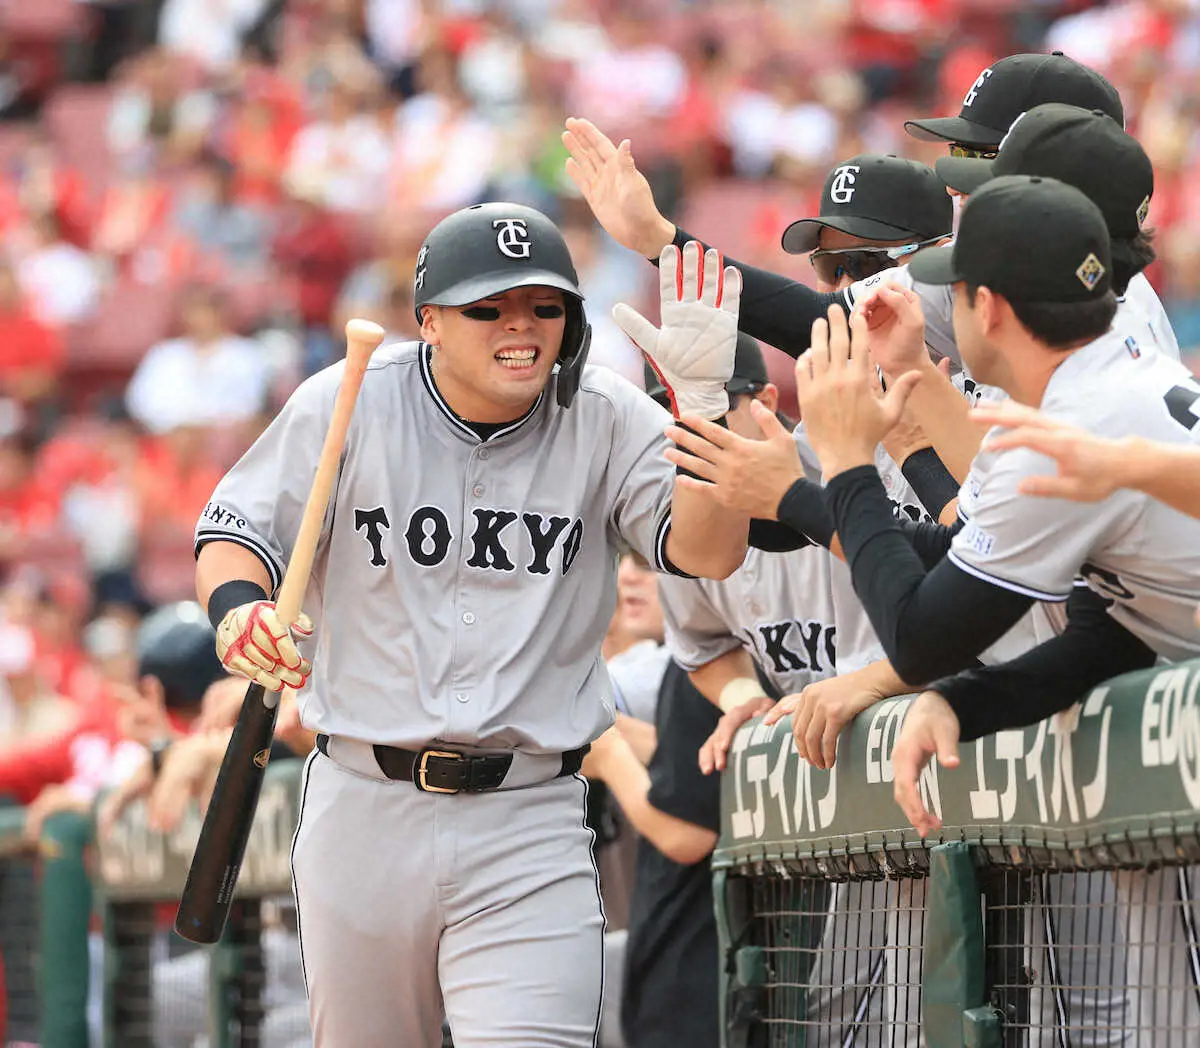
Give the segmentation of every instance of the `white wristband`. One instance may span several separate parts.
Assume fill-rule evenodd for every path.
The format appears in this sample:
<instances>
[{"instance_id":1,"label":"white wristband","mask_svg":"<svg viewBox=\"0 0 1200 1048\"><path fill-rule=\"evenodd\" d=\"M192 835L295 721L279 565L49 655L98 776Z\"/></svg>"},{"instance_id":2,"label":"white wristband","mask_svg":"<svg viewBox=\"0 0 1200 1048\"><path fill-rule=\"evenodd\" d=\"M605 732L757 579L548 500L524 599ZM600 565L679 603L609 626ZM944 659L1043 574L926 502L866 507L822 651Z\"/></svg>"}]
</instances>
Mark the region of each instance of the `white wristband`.
<instances>
[{"instance_id":1,"label":"white wristband","mask_svg":"<svg viewBox=\"0 0 1200 1048\"><path fill-rule=\"evenodd\" d=\"M727 713L753 699L766 696L766 693L757 679L746 677L738 677L727 683L722 689L719 695L718 704L723 713Z\"/></svg>"}]
</instances>

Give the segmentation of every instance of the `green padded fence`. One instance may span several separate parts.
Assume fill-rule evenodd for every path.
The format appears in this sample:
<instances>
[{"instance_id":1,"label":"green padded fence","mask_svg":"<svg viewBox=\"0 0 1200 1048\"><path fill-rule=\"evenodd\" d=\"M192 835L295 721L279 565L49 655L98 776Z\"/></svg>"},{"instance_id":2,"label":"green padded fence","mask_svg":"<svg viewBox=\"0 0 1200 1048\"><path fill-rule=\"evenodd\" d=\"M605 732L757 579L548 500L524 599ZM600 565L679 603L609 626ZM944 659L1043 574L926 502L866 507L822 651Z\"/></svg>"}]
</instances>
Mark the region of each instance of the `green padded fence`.
<instances>
[{"instance_id":1,"label":"green padded fence","mask_svg":"<svg viewBox=\"0 0 1200 1048\"><path fill-rule=\"evenodd\" d=\"M1200 661L1122 676L1093 691L1083 702L1032 728L1003 732L961 747L959 768L929 767L920 782L922 797L944 822L939 839L922 842L893 801L891 756L910 698L887 700L864 712L840 741L835 769L817 772L797 757L789 718L770 729L755 721L736 736L723 783L723 831L714 856L716 905L722 945L727 1045L904 1044L919 1022L928 1048L1067 1042L1067 1030L1089 1022L1088 1036L1122 1034L1158 1045L1199 1043L1200 993L1186 967L1200 972L1200 938L1190 879L1200 882ZM800 916L825 920L842 938L821 946L844 970L841 1008L814 1005L815 987L798 995L777 940ZM1060 931L1086 921L1118 942L1107 954L1097 940L1085 944L1108 968L1087 975L1118 1015L1101 1019L1063 975L1084 934L1077 926L1066 944ZM868 927L868 907L833 900L824 913L805 884L874 882L909 887L889 903L883 933ZM1132 972L1141 972L1142 984L1123 986ZM1038 1029L1052 1031L1052 1039L1036 1041ZM914 926L911 934L896 931L904 920Z\"/></svg>"},{"instance_id":2,"label":"green padded fence","mask_svg":"<svg viewBox=\"0 0 1200 1048\"><path fill-rule=\"evenodd\" d=\"M131 805L106 839L96 841L92 816L64 812L47 819L38 842L24 841L25 809L0 806L0 949L3 953L9 1040L49 1048L83 1048L101 1043L89 1034L88 994L103 993L103 1025L100 1039L107 1048L155 1048L159 1023L175 1031L198 1025L210 1048L262 1045L267 1016L265 936L278 935L280 907L270 902L290 895L290 847L296 819L301 760L284 760L269 767L225 937L213 947L192 947L169 930L173 908L183 886L202 820L198 810L189 811L177 831L164 836L149 830L142 802ZM103 930L104 956L102 986L92 989L88 934ZM301 1044L307 1018L297 1012L290 1020ZM264 932L264 913L271 914L271 932ZM181 994L181 1001L161 998L163 993Z\"/></svg>"}]
</instances>

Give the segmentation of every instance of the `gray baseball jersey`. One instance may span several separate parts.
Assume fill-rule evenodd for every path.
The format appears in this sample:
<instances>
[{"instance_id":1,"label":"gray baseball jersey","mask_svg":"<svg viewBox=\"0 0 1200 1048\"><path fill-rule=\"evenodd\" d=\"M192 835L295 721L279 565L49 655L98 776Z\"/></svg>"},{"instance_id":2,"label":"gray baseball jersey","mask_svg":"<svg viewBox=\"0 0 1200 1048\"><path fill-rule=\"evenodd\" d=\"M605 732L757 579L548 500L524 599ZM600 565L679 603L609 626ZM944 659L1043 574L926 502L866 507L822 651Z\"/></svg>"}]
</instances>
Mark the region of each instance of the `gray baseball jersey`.
<instances>
[{"instance_id":1,"label":"gray baseball jersey","mask_svg":"<svg viewBox=\"0 0 1200 1048\"><path fill-rule=\"evenodd\" d=\"M1096 504L1019 496L1015 490L1022 477L1055 472L1052 460L1025 449L979 453L960 493L960 513L967 524L955 538L949 556L961 569L995 584L1046 601L1065 601L1078 574L1111 603L1110 614L1162 656L1171 660L1200 656L1200 637L1193 620L1200 595L1200 523L1139 492L1123 490ZM1140 436L1170 444L1195 443L1200 425L1200 385L1183 366L1116 329L1067 357L1052 374L1040 407L1044 413L1106 437Z\"/></svg>"},{"instance_id":2,"label":"gray baseball jersey","mask_svg":"<svg viewBox=\"0 0 1200 1048\"><path fill-rule=\"evenodd\" d=\"M751 548L741 568L722 581L663 576L658 584L668 644L676 661L686 670L695 670L739 646L752 656L780 695L799 692L809 683L835 674L837 640L829 577L830 554L817 546L786 553L769 553Z\"/></svg>"},{"instance_id":3,"label":"gray baseball jersey","mask_svg":"<svg viewBox=\"0 0 1200 1048\"><path fill-rule=\"evenodd\" d=\"M431 740L551 753L573 750L598 736L613 720L613 701L599 647L615 606L616 551L624 542L662 570L675 470L663 457L668 413L628 382L607 369L588 368L570 411L556 407L552 382L527 415L483 441L451 411L432 381L429 346L408 342L377 350L365 375L304 605L315 624L313 676L299 698L304 724L318 732L376 743L419 748ZM302 383L273 423L221 481L198 524L195 541L231 540L257 553L277 584L292 548L339 381L339 364Z\"/></svg>"}]
</instances>

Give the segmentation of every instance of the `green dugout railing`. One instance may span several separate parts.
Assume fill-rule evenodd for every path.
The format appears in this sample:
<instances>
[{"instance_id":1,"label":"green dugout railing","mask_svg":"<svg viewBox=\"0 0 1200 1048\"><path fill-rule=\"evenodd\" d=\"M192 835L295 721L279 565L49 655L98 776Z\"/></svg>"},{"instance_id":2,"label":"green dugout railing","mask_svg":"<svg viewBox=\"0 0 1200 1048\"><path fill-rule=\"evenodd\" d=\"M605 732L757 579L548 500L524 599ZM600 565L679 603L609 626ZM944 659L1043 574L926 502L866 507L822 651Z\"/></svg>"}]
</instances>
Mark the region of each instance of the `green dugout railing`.
<instances>
[{"instance_id":1,"label":"green dugout railing","mask_svg":"<svg viewBox=\"0 0 1200 1048\"><path fill-rule=\"evenodd\" d=\"M144 803L132 803L107 837L97 842L91 815L60 814L48 820L36 845L23 842L24 809L0 807L0 889L8 879L33 885L28 913L17 907L18 926L10 909L4 940L10 1035L15 1034L47 1048L88 1048L89 934L99 923L104 935L103 994L103 1042L106 1048L150 1048L154 1045L153 944L181 891L201 825L200 812L189 810L176 832L164 836L148 829ZM260 1045L265 968L260 935L262 900L290 894L290 844L296 821L301 760L282 760L269 765L226 933L208 952L208 1044L213 1048Z\"/></svg>"},{"instance_id":2,"label":"green dugout railing","mask_svg":"<svg viewBox=\"0 0 1200 1048\"><path fill-rule=\"evenodd\" d=\"M893 800L891 753L910 699L890 699L864 712L840 741L836 768L821 773L798 759L787 718L772 729L750 724L735 738L723 786L723 831L714 856L716 904L723 954L723 1000L727 1045L894 1044L897 1029L920 1035L930 1048L994 1044L1135 1043L1200 1044L1200 939L1188 881L1200 854L1200 661L1122 676L1093 691L1083 702L1034 727L1001 733L961 746L959 768L929 767L919 783L923 797L945 824L938 840L921 841ZM843 959L879 954L879 981L858 978L851 1008L831 1009L828 998L846 995L822 967L840 948ZM1066 969L1088 950L1105 960L1090 966L1087 993L1068 983ZM903 953L918 954L919 976L895 976ZM1036 1040L1040 1017L1063 1036ZM1162 961L1157 975L1147 975L1150 949ZM924 897L918 906L902 899L905 886ZM1116 1015L1097 1018L1097 997ZM906 936L893 931L904 920L912 927ZM1073 1040L1081 1025L1093 1039Z\"/></svg>"}]
</instances>

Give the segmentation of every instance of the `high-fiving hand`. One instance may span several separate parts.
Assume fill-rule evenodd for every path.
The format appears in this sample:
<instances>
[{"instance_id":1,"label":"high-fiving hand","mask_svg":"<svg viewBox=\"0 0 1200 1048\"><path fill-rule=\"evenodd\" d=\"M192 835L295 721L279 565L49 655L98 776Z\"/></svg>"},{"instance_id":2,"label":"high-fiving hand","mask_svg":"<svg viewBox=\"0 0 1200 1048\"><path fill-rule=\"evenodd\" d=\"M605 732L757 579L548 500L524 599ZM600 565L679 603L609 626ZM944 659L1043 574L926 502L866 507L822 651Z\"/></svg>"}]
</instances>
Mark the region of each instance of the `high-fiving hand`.
<instances>
[{"instance_id":1,"label":"high-fiving hand","mask_svg":"<svg viewBox=\"0 0 1200 1048\"><path fill-rule=\"evenodd\" d=\"M848 322L840 306L830 306L827 319L813 322L811 346L797 361L795 369L797 396L806 433L828 480L853 467L873 464L875 448L899 421L905 405L921 375L912 371L899 377L882 397L878 395L869 354L866 320L857 313Z\"/></svg>"},{"instance_id":2,"label":"high-fiving hand","mask_svg":"<svg viewBox=\"0 0 1200 1048\"><path fill-rule=\"evenodd\" d=\"M570 155L566 163L566 172L583 196L600 225L621 245L646 257L656 257L675 238L675 228L657 209L649 183L636 166L628 139L616 145L587 119L567 118L562 139Z\"/></svg>"},{"instance_id":3,"label":"high-fiving hand","mask_svg":"<svg viewBox=\"0 0 1200 1048\"><path fill-rule=\"evenodd\" d=\"M688 415L711 420L723 417L730 407L725 385L732 376L741 288L741 274L735 267L724 267L720 253L713 249L701 254L701 245L690 240L681 251L672 245L663 249L660 258L660 328L623 302L613 307L613 318L649 359L666 388L676 417Z\"/></svg>"}]
</instances>

